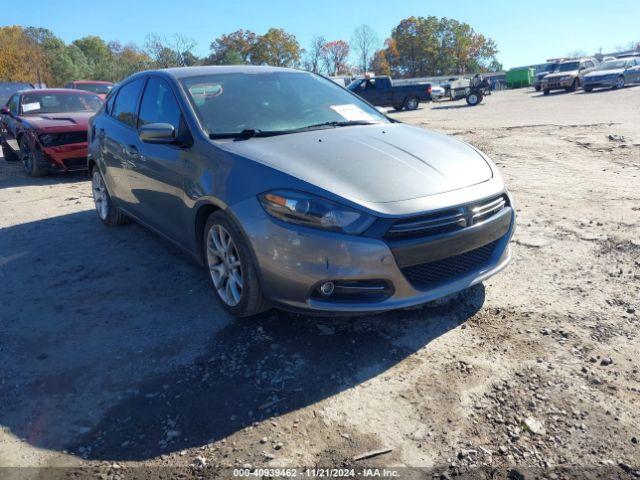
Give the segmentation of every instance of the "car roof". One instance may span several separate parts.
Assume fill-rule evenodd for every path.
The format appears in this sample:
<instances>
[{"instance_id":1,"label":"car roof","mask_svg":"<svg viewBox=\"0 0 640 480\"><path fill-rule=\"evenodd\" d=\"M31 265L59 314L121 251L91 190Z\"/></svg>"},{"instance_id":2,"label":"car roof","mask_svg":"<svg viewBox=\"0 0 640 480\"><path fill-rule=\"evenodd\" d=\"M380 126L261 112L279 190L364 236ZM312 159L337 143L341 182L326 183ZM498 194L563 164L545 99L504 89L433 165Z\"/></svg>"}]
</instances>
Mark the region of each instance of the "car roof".
<instances>
[{"instance_id":1,"label":"car roof","mask_svg":"<svg viewBox=\"0 0 640 480\"><path fill-rule=\"evenodd\" d=\"M46 94L65 93L70 93L84 95L97 95L93 93L86 91L72 89L60 88L47 88L45 89L26 89L15 92L20 94L25 93L42 93Z\"/></svg>"},{"instance_id":2,"label":"car roof","mask_svg":"<svg viewBox=\"0 0 640 480\"><path fill-rule=\"evenodd\" d=\"M98 84L111 85L114 83L109 81L95 80L75 80L77 81L72 81L68 83L75 84Z\"/></svg>"},{"instance_id":3,"label":"car roof","mask_svg":"<svg viewBox=\"0 0 640 480\"><path fill-rule=\"evenodd\" d=\"M133 76L155 73L167 75L178 79L215 74L242 73L251 74L274 72L308 73L303 71L289 68L251 65L216 65L214 66L179 67L157 70L152 70L141 72Z\"/></svg>"}]
</instances>

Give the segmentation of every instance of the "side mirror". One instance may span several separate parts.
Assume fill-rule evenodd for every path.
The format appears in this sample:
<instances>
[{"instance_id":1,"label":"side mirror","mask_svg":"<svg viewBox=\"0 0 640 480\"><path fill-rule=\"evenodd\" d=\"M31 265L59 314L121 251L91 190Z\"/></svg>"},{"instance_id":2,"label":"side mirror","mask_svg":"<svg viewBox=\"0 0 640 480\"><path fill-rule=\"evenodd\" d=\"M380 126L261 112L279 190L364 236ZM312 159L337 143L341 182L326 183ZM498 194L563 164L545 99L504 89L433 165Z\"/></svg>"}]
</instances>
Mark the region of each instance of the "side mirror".
<instances>
[{"instance_id":1,"label":"side mirror","mask_svg":"<svg viewBox=\"0 0 640 480\"><path fill-rule=\"evenodd\" d=\"M5 115L10 115L10 112L9 108L5 107L1 107L3 108L0 108L0 114Z\"/></svg>"},{"instance_id":2,"label":"side mirror","mask_svg":"<svg viewBox=\"0 0 640 480\"><path fill-rule=\"evenodd\" d=\"M157 144L166 144L173 143L176 139L175 129L171 124L165 123L153 123L144 125L140 128L139 135L140 140L146 143Z\"/></svg>"}]
</instances>

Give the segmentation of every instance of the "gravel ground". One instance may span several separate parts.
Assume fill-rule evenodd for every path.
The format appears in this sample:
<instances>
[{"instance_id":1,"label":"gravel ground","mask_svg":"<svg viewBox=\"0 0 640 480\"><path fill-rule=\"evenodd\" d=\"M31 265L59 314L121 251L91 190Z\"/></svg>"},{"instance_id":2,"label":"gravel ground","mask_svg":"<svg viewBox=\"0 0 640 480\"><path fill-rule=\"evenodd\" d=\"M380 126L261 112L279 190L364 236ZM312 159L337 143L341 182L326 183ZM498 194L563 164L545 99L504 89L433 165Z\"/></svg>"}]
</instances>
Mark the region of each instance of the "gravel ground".
<instances>
[{"instance_id":1,"label":"gravel ground","mask_svg":"<svg viewBox=\"0 0 640 480\"><path fill-rule=\"evenodd\" d=\"M517 203L518 228L513 241L514 261L505 272L453 299L420 309L352 319L311 318L272 311L252 320L232 320L215 305L204 273L185 254L137 225L107 230L96 220L86 176L76 174L30 179L17 166L0 159L0 466L72 466L75 474L116 480L136 472L153 479L168 471L182 476L219 475L219 467L420 467L426 470L400 470L406 478L451 478L466 474L482 478L632 478L640 476L640 360L640 87L607 92L542 95L526 89L496 93L475 109L447 101L392 115L402 120L458 136L487 152L499 165ZM383 448L391 451L365 460L353 460L356 455ZM4 469L0 475L17 479L24 470Z\"/></svg>"}]
</instances>

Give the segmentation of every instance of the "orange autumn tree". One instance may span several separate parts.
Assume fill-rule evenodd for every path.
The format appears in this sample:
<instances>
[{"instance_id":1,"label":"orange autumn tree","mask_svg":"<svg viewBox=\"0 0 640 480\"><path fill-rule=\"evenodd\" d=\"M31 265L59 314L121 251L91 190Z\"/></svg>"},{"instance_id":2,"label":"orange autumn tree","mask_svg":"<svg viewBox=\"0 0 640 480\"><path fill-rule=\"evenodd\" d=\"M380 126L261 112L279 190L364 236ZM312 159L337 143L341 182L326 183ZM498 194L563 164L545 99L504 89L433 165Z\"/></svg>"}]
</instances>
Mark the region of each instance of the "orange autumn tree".
<instances>
[{"instance_id":1,"label":"orange autumn tree","mask_svg":"<svg viewBox=\"0 0 640 480\"><path fill-rule=\"evenodd\" d=\"M27 35L22 27L18 26L9 26L7 27L0 27L0 80L12 82L22 82L33 83L38 81L38 79L47 79L48 75L45 64L44 54L40 46L31 38Z\"/></svg>"}]
</instances>

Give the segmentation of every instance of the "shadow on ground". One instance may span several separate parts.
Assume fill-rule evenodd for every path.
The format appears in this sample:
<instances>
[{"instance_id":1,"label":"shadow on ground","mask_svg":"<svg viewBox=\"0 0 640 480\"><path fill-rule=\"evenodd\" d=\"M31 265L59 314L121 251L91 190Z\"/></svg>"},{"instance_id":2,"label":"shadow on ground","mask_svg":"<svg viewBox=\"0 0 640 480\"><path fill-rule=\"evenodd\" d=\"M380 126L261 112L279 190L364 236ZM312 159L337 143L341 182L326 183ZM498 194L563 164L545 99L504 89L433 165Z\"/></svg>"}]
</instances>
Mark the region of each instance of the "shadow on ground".
<instances>
[{"instance_id":1,"label":"shadow on ground","mask_svg":"<svg viewBox=\"0 0 640 480\"><path fill-rule=\"evenodd\" d=\"M256 421L305 407L380 374L474 314L484 304L484 287L475 286L456 299L442 305L359 318L321 319L272 311L250 320L231 320L216 304L203 271L178 249L136 225L108 230L97 221L93 210L6 228L0 240L0 281L3 285L0 306L3 327L0 333L0 425L10 433L36 447L68 452L92 459L141 460L221 439Z\"/></svg>"},{"instance_id":2,"label":"shadow on ground","mask_svg":"<svg viewBox=\"0 0 640 480\"><path fill-rule=\"evenodd\" d=\"M74 183L88 181L88 175L86 171L63 172L56 172L40 177L29 177L24 171L22 162L7 161L0 156L0 188L32 186L43 186L64 183Z\"/></svg>"}]
</instances>

